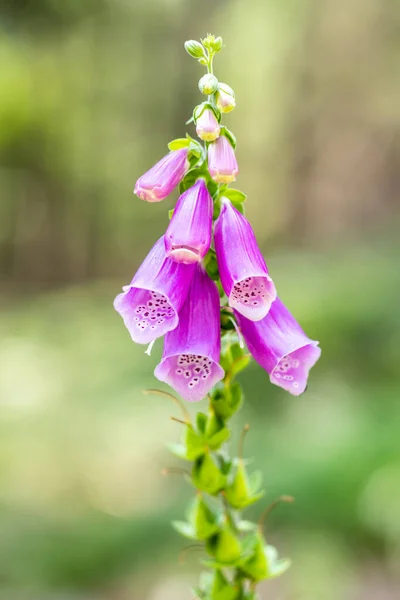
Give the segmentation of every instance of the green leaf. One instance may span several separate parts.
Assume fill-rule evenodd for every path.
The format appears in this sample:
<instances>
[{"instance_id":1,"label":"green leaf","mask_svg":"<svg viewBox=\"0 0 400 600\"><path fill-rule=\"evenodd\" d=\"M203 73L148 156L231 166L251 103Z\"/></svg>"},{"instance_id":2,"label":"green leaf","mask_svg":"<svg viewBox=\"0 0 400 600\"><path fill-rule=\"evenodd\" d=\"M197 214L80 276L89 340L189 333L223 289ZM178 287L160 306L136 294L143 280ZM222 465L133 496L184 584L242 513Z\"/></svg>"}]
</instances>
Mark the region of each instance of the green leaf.
<instances>
[{"instance_id":1,"label":"green leaf","mask_svg":"<svg viewBox=\"0 0 400 600\"><path fill-rule=\"evenodd\" d=\"M228 198L232 203L237 204L243 203L246 199L247 195L240 191L236 189L232 188L228 188L220 194Z\"/></svg>"},{"instance_id":2,"label":"green leaf","mask_svg":"<svg viewBox=\"0 0 400 600\"><path fill-rule=\"evenodd\" d=\"M191 141L186 138L177 138L168 143L168 148L172 151L173 151L188 147L189 147L190 142Z\"/></svg>"},{"instance_id":3,"label":"green leaf","mask_svg":"<svg viewBox=\"0 0 400 600\"><path fill-rule=\"evenodd\" d=\"M172 217L174 213L174 211L175 209L170 209L168 212L168 216L170 221Z\"/></svg>"}]
</instances>

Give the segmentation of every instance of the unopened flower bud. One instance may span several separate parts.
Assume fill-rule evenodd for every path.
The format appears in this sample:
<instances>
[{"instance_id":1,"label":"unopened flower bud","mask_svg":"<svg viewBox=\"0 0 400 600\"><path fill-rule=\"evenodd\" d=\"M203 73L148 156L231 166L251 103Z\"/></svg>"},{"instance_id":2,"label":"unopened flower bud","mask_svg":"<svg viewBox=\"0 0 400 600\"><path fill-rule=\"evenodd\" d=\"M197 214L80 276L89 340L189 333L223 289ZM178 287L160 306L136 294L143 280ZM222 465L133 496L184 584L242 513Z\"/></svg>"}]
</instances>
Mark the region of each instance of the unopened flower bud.
<instances>
[{"instance_id":1,"label":"unopened flower bud","mask_svg":"<svg viewBox=\"0 0 400 600\"><path fill-rule=\"evenodd\" d=\"M219 110L223 113L227 113L231 111L235 108L236 104L235 98L235 94L232 88L228 85L224 83L220 83L218 91L216 95L216 103Z\"/></svg>"},{"instance_id":2,"label":"unopened flower bud","mask_svg":"<svg viewBox=\"0 0 400 600\"><path fill-rule=\"evenodd\" d=\"M209 95L214 93L218 88L218 81L216 77L210 73L208 73L202 77L199 81L198 86L201 93L205 95Z\"/></svg>"},{"instance_id":3,"label":"unopened flower bud","mask_svg":"<svg viewBox=\"0 0 400 600\"><path fill-rule=\"evenodd\" d=\"M202 45L198 42L194 40L187 40L184 45L185 49L189 55L195 58L200 58L204 57L204 49Z\"/></svg>"},{"instance_id":4,"label":"unopened flower bud","mask_svg":"<svg viewBox=\"0 0 400 600\"><path fill-rule=\"evenodd\" d=\"M220 131L220 126L213 110L209 108L205 108L201 114L196 120L196 131L199 138L205 141L213 141L219 137Z\"/></svg>"},{"instance_id":5,"label":"unopened flower bud","mask_svg":"<svg viewBox=\"0 0 400 600\"><path fill-rule=\"evenodd\" d=\"M238 165L236 159L234 150L228 138L222 135L208 147L208 166L211 177L218 183L229 183L235 181L238 170Z\"/></svg>"}]
</instances>

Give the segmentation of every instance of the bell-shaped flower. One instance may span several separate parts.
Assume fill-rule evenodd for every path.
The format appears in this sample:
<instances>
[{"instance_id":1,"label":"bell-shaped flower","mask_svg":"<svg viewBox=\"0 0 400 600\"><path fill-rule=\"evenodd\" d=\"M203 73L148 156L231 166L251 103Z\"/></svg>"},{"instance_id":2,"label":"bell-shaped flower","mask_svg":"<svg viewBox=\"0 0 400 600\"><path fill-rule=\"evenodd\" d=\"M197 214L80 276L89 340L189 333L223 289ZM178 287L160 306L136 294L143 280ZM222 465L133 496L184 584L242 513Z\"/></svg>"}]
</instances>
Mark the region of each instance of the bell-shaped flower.
<instances>
[{"instance_id":1,"label":"bell-shaped flower","mask_svg":"<svg viewBox=\"0 0 400 600\"><path fill-rule=\"evenodd\" d=\"M172 387L185 399L189 401L199 401L206 395L215 384L223 378L224 372L222 368L218 363L220 356L220 302L218 290L215 284L206 273L199 263L195 271L187 298L179 314L179 323L178 327L166 335L162 360L155 370L155 375L159 380L167 383Z\"/></svg>"},{"instance_id":2,"label":"bell-shaped flower","mask_svg":"<svg viewBox=\"0 0 400 600\"><path fill-rule=\"evenodd\" d=\"M306 388L309 372L320 357L321 351L317 342L308 338L300 326L278 297L273 303L269 312L265 318L257 322L250 321L236 312L236 317L241 331L247 346L254 359L270 374L270 381L296 396L304 392Z\"/></svg>"},{"instance_id":3,"label":"bell-shaped flower","mask_svg":"<svg viewBox=\"0 0 400 600\"><path fill-rule=\"evenodd\" d=\"M218 90L216 94L216 104L221 113L227 113L231 111L235 108L236 104L235 98L235 94L232 88L228 85L224 83L220 83Z\"/></svg>"},{"instance_id":4,"label":"bell-shaped flower","mask_svg":"<svg viewBox=\"0 0 400 600\"><path fill-rule=\"evenodd\" d=\"M189 168L188 153L188 148L186 147L170 152L158 162L148 171L138 179L135 185L134 192L140 199L150 202L159 202L166 198L174 189L183 178Z\"/></svg>"},{"instance_id":5,"label":"bell-shaped flower","mask_svg":"<svg viewBox=\"0 0 400 600\"><path fill-rule=\"evenodd\" d=\"M199 178L196 183L179 197L172 217L164 237L167 256L178 262L189 264L201 261L210 248L212 233L213 202L203 178Z\"/></svg>"},{"instance_id":6,"label":"bell-shaped flower","mask_svg":"<svg viewBox=\"0 0 400 600\"><path fill-rule=\"evenodd\" d=\"M222 198L222 206L220 214L215 224L214 233L214 241L221 281L224 290L228 298L230 306L249 319L256 321L263 319L268 312L272 303L276 297L276 290L273 282L268 274L268 270L263 257L258 247L253 229L245 217L233 207L229 200Z\"/></svg>"},{"instance_id":7,"label":"bell-shaped flower","mask_svg":"<svg viewBox=\"0 0 400 600\"><path fill-rule=\"evenodd\" d=\"M219 138L209 145L208 150L208 166L211 177L218 183L229 183L235 181L238 170L238 166L234 150L229 140L225 135L221 135Z\"/></svg>"},{"instance_id":8,"label":"bell-shaped flower","mask_svg":"<svg viewBox=\"0 0 400 600\"><path fill-rule=\"evenodd\" d=\"M195 266L178 263L169 259L166 255L164 241L164 237L161 237L154 246L140 267L129 285L123 287L123 292L117 296L114 302L114 307L121 316L133 340L138 343L147 344L175 328L178 323L178 314L186 298L194 272Z\"/></svg>"},{"instance_id":9,"label":"bell-shaped flower","mask_svg":"<svg viewBox=\"0 0 400 600\"><path fill-rule=\"evenodd\" d=\"M196 119L196 131L199 138L205 141L213 141L219 137L220 131L220 126L214 112L211 108L204 108L201 114Z\"/></svg>"}]
</instances>

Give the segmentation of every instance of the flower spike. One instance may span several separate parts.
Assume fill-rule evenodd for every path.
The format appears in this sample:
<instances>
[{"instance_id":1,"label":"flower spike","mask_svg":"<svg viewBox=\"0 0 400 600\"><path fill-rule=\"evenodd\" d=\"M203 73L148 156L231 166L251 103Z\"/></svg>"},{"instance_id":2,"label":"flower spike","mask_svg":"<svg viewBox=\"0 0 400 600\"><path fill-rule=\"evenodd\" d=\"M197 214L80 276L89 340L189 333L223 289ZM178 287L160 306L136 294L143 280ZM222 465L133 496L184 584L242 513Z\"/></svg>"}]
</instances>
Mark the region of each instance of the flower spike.
<instances>
[{"instance_id":1,"label":"flower spike","mask_svg":"<svg viewBox=\"0 0 400 600\"><path fill-rule=\"evenodd\" d=\"M278 297L273 303L269 312L263 320L256 322L250 321L236 311L236 316L247 346L254 359L269 373L271 383L279 386L296 396L302 394L306 388L309 371L319 359L321 352L317 342L308 338L300 326Z\"/></svg>"},{"instance_id":2,"label":"flower spike","mask_svg":"<svg viewBox=\"0 0 400 600\"><path fill-rule=\"evenodd\" d=\"M269 275L264 259L258 247L253 230L246 218L233 207L229 200L223 198L221 213L215 224L214 237L215 247L222 286L229 300L229 305L247 318L256 321L261 320L268 312L272 303L276 297L276 290L273 282Z\"/></svg>"},{"instance_id":3,"label":"flower spike","mask_svg":"<svg viewBox=\"0 0 400 600\"><path fill-rule=\"evenodd\" d=\"M165 245L167 256L178 262L189 264L198 262L203 259L210 247L212 232L212 225L213 203L204 180L200 178L195 184L181 195L176 205L172 218L165 234Z\"/></svg>"},{"instance_id":4,"label":"flower spike","mask_svg":"<svg viewBox=\"0 0 400 600\"><path fill-rule=\"evenodd\" d=\"M166 335L162 360L155 370L155 375L159 380L167 383L172 387L185 399L189 401L198 401L205 397L211 388L224 377L224 371L218 363L220 356L220 304L218 290L215 284L208 276L201 265L197 265L187 298L179 314L179 323L178 327Z\"/></svg>"},{"instance_id":5,"label":"flower spike","mask_svg":"<svg viewBox=\"0 0 400 600\"><path fill-rule=\"evenodd\" d=\"M186 147L170 152L158 162L148 171L138 179L135 185L134 192L140 199L150 202L158 202L163 200L169 195L182 179L189 168L188 153L188 148Z\"/></svg>"},{"instance_id":6,"label":"flower spike","mask_svg":"<svg viewBox=\"0 0 400 600\"><path fill-rule=\"evenodd\" d=\"M194 272L194 265L184 265L168 259L165 252L164 239L162 236L154 246L138 270L130 284L123 287L123 292L117 296L114 302L114 307L121 316L132 338L136 343L147 344L175 328L178 323L178 313L184 303Z\"/></svg>"}]
</instances>

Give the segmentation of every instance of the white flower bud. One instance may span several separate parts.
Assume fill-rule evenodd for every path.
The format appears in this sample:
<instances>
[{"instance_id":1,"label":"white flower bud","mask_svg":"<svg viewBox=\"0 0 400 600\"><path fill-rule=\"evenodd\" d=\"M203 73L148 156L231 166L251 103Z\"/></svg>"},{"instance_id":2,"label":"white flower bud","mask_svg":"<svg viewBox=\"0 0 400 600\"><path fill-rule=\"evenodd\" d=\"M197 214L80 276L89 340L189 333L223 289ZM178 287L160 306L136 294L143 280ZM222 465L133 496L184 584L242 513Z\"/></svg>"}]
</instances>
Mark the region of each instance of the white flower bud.
<instances>
[{"instance_id":1,"label":"white flower bud","mask_svg":"<svg viewBox=\"0 0 400 600\"><path fill-rule=\"evenodd\" d=\"M210 73L208 73L201 78L198 85L200 92L205 95L209 95L214 93L218 88L218 81L216 77Z\"/></svg>"}]
</instances>

